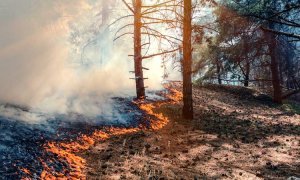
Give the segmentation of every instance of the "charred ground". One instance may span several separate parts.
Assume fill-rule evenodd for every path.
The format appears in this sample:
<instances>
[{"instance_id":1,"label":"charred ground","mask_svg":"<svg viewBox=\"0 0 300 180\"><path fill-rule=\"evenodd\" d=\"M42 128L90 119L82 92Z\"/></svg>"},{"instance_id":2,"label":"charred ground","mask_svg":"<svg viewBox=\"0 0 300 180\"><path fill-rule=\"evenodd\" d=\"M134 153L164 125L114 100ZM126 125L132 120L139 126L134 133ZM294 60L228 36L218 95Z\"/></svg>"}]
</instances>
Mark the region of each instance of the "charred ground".
<instances>
[{"instance_id":1,"label":"charred ground","mask_svg":"<svg viewBox=\"0 0 300 180\"><path fill-rule=\"evenodd\" d=\"M40 179L43 171L45 171L45 164L49 169L50 173L55 175L58 172L65 171L64 176L69 177L73 173L71 165L63 158L59 158L57 154L47 151L47 144L50 142L55 144L76 142L80 137L84 135L88 136L92 134L96 131L106 127L124 128L135 127L139 125L145 116L144 112L139 109L132 101L132 98L113 98L112 101L113 110L110 116L89 117L76 113L48 115L49 114L37 114L46 118L44 121L34 123L23 120L18 120L13 117L0 116L0 179L18 179L25 178ZM20 116L36 114L31 109L14 105L3 105L2 107L15 112Z\"/></svg>"}]
</instances>

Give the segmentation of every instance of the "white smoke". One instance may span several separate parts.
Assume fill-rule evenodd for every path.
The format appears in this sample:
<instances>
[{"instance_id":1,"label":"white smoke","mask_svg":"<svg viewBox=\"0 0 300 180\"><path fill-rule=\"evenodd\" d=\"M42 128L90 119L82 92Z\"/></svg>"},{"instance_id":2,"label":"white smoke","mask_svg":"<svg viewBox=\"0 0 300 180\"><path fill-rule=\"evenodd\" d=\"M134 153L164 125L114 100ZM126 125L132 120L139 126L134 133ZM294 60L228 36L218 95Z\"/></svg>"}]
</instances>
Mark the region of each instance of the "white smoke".
<instances>
[{"instance_id":1,"label":"white smoke","mask_svg":"<svg viewBox=\"0 0 300 180\"><path fill-rule=\"evenodd\" d=\"M135 96L134 82L128 78L134 75L129 73L133 68L132 60L128 56L132 50L131 36L125 41L112 42L113 37L104 37L93 31L88 33L90 27L97 29L97 14L101 9L101 3L106 0L36 0L0 0L0 7L0 85L0 103L9 103L28 106L41 112L54 113L65 113L74 112L92 116L110 112L110 97L117 96ZM150 79L146 84L152 89L159 89L162 80L163 70L160 66L161 62L159 58L155 60L149 60L146 64L151 70L148 74ZM1 107L0 114L9 114L14 117L10 112ZM85 48L83 53L83 45L90 41L95 41ZM74 33L74 29L78 30L78 37ZM122 8L126 8L121 4L116 4ZM26 120L31 118L26 115ZM80 34L82 31L87 35ZM70 41L71 32L73 36Z\"/></svg>"}]
</instances>

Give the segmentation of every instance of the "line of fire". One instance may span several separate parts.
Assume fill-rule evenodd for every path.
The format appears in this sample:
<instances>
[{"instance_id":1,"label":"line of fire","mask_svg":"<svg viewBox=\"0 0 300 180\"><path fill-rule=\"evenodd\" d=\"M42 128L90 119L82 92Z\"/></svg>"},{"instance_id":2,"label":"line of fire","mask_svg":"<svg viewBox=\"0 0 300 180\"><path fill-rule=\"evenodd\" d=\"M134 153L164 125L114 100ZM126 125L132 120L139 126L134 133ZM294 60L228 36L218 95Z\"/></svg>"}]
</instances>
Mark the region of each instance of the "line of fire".
<instances>
[{"instance_id":1,"label":"line of fire","mask_svg":"<svg viewBox=\"0 0 300 180\"><path fill-rule=\"evenodd\" d=\"M147 179L151 180L186 179L281 179L296 180L300 179L300 6L300 0L90 0L34 0L18 1L0 0L0 179L7 180L78 180L100 179L107 180L130 180Z\"/></svg>"}]
</instances>

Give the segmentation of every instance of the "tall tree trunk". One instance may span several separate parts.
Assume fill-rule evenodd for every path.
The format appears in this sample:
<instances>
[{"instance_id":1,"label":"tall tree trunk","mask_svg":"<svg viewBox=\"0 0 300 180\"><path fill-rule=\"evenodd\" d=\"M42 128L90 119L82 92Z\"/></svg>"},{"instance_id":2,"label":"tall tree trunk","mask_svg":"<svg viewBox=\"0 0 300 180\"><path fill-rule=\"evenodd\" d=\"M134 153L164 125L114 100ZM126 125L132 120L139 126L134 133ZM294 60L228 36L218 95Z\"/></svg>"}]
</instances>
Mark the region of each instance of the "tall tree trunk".
<instances>
[{"instance_id":1,"label":"tall tree trunk","mask_svg":"<svg viewBox=\"0 0 300 180\"><path fill-rule=\"evenodd\" d=\"M193 109L192 88L192 46L191 42L192 26L192 0L184 0L184 12L183 33L183 104L184 102L183 109L183 117L186 119L193 119Z\"/></svg>"},{"instance_id":2,"label":"tall tree trunk","mask_svg":"<svg viewBox=\"0 0 300 180\"><path fill-rule=\"evenodd\" d=\"M141 20L142 15L141 12L142 4L142 0L135 0L134 9L135 14L134 15L134 57L135 75L136 87L137 99L144 99L145 97L144 77L143 76L142 57L141 35L141 29L142 25Z\"/></svg>"},{"instance_id":3,"label":"tall tree trunk","mask_svg":"<svg viewBox=\"0 0 300 180\"><path fill-rule=\"evenodd\" d=\"M247 87L249 86L250 72L250 61L247 56L246 61L245 73L244 86Z\"/></svg>"},{"instance_id":4,"label":"tall tree trunk","mask_svg":"<svg viewBox=\"0 0 300 180\"><path fill-rule=\"evenodd\" d=\"M249 47L249 45L247 41L249 41L247 36L243 36L243 39L242 37L244 51L241 53L244 53L245 57L245 64L244 79L244 86L247 87L249 86L250 72L251 69L250 64L250 60L248 55L250 50Z\"/></svg>"},{"instance_id":5,"label":"tall tree trunk","mask_svg":"<svg viewBox=\"0 0 300 180\"><path fill-rule=\"evenodd\" d=\"M276 35L272 32L270 32L266 31L267 35L267 39L269 44L269 50L271 61L270 68L272 76L273 95L273 101L276 103L282 104L282 99L283 99L282 95L282 91L281 87L279 69L279 65L278 58L276 52L278 48L278 45L276 39ZM268 22L267 24L268 28L272 30L275 29L275 24L272 22ZM276 7L276 1L271 1L271 4L272 8ZM269 12L268 12L268 13L272 14Z\"/></svg>"},{"instance_id":6,"label":"tall tree trunk","mask_svg":"<svg viewBox=\"0 0 300 180\"><path fill-rule=\"evenodd\" d=\"M222 84L221 73L221 69L219 61L217 60L216 64L217 66L217 72L218 80L218 84L221 85Z\"/></svg>"},{"instance_id":7,"label":"tall tree trunk","mask_svg":"<svg viewBox=\"0 0 300 180\"><path fill-rule=\"evenodd\" d=\"M267 32L268 33L269 41L269 50L271 59L271 63L270 67L272 76L273 94L273 102L281 104L282 102L282 92L280 80L279 68L278 65L279 65L278 60L276 54L276 48L277 46L275 34Z\"/></svg>"},{"instance_id":8,"label":"tall tree trunk","mask_svg":"<svg viewBox=\"0 0 300 180\"><path fill-rule=\"evenodd\" d=\"M293 66L292 57L290 57L290 54L286 52L285 54L286 60L287 78L286 76L286 85L289 91L290 87L291 89L291 83L289 82L292 82L293 77L297 76L296 75L296 74L293 69ZM299 66L294 66L297 67Z\"/></svg>"}]
</instances>

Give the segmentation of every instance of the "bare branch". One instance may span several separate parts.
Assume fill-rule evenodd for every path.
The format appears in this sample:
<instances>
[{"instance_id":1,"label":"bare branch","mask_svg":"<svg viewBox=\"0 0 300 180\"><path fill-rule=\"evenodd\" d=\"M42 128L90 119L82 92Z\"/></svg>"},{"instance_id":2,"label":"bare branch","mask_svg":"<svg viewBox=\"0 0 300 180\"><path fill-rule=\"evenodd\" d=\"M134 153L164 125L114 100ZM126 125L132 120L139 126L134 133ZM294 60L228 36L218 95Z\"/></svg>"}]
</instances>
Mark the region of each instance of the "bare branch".
<instances>
[{"instance_id":1,"label":"bare branch","mask_svg":"<svg viewBox=\"0 0 300 180\"><path fill-rule=\"evenodd\" d=\"M300 39L300 35L295 34L291 33L289 33L278 31L263 27L262 28L263 30L271 32L275 34L282 35L289 37L296 38L296 39Z\"/></svg>"},{"instance_id":2,"label":"bare branch","mask_svg":"<svg viewBox=\"0 0 300 180\"><path fill-rule=\"evenodd\" d=\"M117 19L115 21L108 25L108 28L115 24L116 23L121 20L129 17L133 17L133 15L126 15L128 16L124 16Z\"/></svg>"},{"instance_id":3,"label":"bare branch","mask_svg":"<svg viewBox=\"0 0 300 180\"><path fill-rule=\"evenodd\" d=\"M132 35L134 33L132 33L126 32L128 33L124 33L120 35L115 38L114 37L114 41L115 41L122 37L126 35Z\"/></svg>"},{"instance_id":4,"label":"bare branch","mask_svg":"<svg viewBox=\"0 0 300 180\"><path fill-rule=\"evenodd\" d=\"M148 59L153 57L162 55L170 53L172 53L179 50L179 48L176 49L168 51L165 51L160 53L154 54L147 56L142 57L142 59Z\"/></svg>"},{"instance_id":5,"label":"bare branch","mask_svg":"<svg viewBox=\"0 0 300 180\"><path fill-rule=\"evenodd\" d=\"M128 3L124 0L122 0L122 1L129 10L134 14L135 12L132 7L130 7Z\"/></svg>"}]
</instances>

